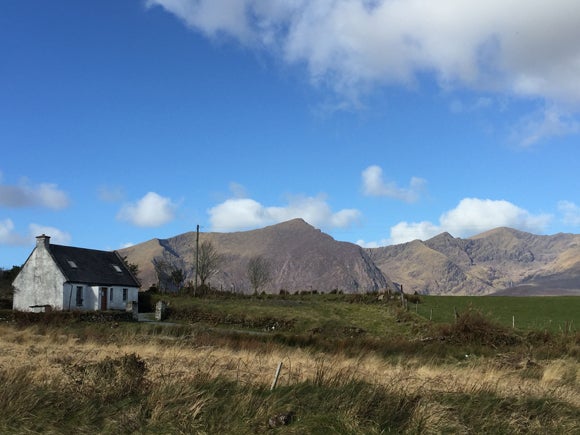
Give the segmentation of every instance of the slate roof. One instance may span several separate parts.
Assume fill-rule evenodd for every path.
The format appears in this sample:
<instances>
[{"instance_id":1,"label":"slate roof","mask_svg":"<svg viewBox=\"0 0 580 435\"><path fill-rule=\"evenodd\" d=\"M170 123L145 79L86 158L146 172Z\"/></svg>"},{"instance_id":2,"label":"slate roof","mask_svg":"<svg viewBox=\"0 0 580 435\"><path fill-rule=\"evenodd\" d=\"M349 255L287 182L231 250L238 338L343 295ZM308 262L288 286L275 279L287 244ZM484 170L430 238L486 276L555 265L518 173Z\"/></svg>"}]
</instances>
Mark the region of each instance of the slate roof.
<instances>
[{"instance_id":1,"label":"slate roof","mask_svg":"<svg viewBox=\"0 0 580 435\"><path fill-rule=\"evenodd\" d=\"M92 285L113 286L140 287L140 285L136 279L127 268L119 255L114 251L105 251L49 244L50 253L68 281L72 282Z\"/></svg>"}]
</instances>

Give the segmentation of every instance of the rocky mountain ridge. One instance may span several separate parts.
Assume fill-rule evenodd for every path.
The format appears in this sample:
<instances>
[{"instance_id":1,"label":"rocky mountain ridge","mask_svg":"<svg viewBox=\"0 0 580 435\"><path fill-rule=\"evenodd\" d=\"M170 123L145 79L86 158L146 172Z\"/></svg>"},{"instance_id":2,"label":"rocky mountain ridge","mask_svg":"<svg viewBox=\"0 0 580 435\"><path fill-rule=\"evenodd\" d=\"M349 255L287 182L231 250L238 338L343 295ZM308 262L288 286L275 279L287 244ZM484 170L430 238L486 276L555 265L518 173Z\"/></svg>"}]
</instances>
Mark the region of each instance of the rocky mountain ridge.
<instances>
[{"instance_id":1,"label":"rocky mountain ridge","mask_svg":"<svg viewBox=\"0 0 580 435\"><path fill-rule=\"evenodd\" d=\"M379 268L397 282L403 283L407 291L432 294L483 295L499 292L503 294L580 294L580 235L571 234L537 235L509 228L501 227L466 239L456 238L445 232L424 242L418 240L403 244L371 249L371 256Z\"/></svg>"},{"instance_id":2,"label":"rocky mountain ridge","mask_svg":"<svg viewBox=\"0 0 580 435\"><path fill-rule=\"evenodd\" d=\"M209 280L213 287L249 293L251 289L247 273L248 259L261 255L271 263L272 278L264 288L266 292L313 290L327 292L336 289L348 292L363 292L397 288L394 282L402 285L405 292L413 293L465 295L512 294L535 294L539 295L580 294L580 234L536 235L508 228L498 228L466 239L456 238L446 232L425 241L417 240L402 244L370 249L364 249L352 243L337 241L299 218L290 221L254 230L229 233L200 233L200 243L209 240L223 257L218 273ZM119 251L131 262L138 265L144 289L157 282L152 260L162 258L181 268L185 272L187 280L193 280L196 232L190 232L167 239L154 239Z\"/></svg>"}]
</instances>

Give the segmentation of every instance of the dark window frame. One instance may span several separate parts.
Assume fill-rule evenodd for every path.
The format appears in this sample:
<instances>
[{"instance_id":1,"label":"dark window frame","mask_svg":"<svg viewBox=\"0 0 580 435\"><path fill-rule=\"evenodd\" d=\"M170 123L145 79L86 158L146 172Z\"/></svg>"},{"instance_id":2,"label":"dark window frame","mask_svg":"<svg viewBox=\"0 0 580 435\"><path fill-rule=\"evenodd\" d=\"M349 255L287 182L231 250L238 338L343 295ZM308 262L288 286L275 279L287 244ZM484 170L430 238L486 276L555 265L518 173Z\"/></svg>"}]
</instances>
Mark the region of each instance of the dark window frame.
<instances>
[{"instance_id":1,"label":"dark window frame","mask_svg":"<svg viewBox=\"0 0 580 435\"><path fill-rule=\"evenodd\" d=\"M82 286L76 286L76 306L79 307L83 306L83 301L84 303L83 297L83 293L84 287Z\"/></svg>"}]
</instances>

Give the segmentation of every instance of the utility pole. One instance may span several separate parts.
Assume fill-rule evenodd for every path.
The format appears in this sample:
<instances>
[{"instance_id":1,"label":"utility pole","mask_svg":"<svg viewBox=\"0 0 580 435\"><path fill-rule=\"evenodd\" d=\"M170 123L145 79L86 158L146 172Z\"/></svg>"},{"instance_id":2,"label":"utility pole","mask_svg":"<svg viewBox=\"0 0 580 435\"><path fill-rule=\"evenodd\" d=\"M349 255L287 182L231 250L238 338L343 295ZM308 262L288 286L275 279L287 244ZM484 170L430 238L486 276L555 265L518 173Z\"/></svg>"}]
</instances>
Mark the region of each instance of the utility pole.
<instances>
[{"instance_id":1,"label":"utility pole","mask_svg":"<svg viewBox=\"0 0 580 435\"><path fill-rule=\"evenodd\" d=\"M196 293L198 285L198 279L199 259L199 225L198 223L196 230L196 241L195 262L195 280L194 291L194 295L195 297Z\"/></svg>"}]
</instances>

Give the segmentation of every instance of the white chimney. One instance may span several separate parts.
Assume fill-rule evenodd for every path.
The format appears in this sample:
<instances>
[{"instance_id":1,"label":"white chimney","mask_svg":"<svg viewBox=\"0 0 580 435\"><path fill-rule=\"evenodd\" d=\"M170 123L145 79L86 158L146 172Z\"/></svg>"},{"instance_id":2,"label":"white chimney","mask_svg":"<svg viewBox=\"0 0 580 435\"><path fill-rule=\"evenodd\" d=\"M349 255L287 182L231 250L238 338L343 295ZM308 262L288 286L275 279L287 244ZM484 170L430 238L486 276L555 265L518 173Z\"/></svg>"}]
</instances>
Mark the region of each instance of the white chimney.
<instances>
[{"instance_id":1,"label":"white chimney","mask_svg":"<svg viewBox=\"0 0 580 435\"><path fill-rule=\"evenodd\" d=\"M41 235L36 237L36 247L39 248L43 248L48 249L50 242L50 236L48 236L44 234Z\"/></svg>"}]
</instances>

